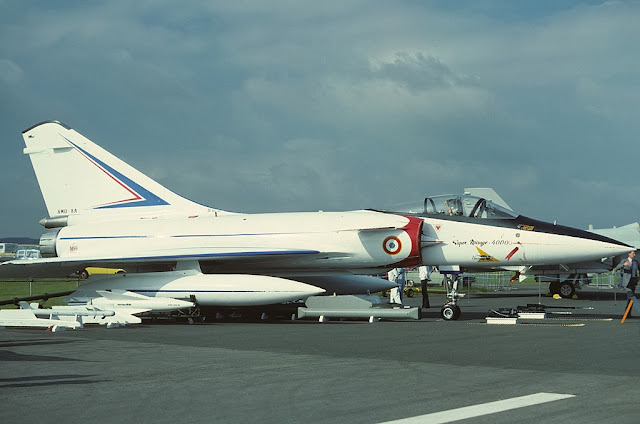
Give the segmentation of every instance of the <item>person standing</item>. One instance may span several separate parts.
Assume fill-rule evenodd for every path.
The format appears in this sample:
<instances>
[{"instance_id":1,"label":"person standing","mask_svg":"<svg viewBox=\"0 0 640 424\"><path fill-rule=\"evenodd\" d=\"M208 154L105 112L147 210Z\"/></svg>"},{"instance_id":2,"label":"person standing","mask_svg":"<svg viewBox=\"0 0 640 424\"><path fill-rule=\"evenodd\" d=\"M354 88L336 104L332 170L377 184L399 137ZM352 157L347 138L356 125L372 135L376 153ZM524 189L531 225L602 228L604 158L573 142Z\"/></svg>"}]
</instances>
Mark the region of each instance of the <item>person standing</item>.
<instances>
[{"instance_id":1,"label":"person standing","mask_svg":"<svg viewBox=\"0 0 640 424\"><path fill-rule=\"evenodd\" d=\"M613 270L614 272L623 269L622 275L619 281L618 288L626 288L627 303L626 308L635 297L635 290L639 279L638 275L639 269L639 264L637 259L635 257L637 252L633 251L628 254L627 260L623 262L621 261ZM631 309L627 317L631 318Z\"/></svg>"},{"instance_id":2,"label":"person standing","mask_svg":"<svg viewBox=\"0 0 640 424\"><path fill-rule=\"evenodd\" d=\"M404 288L406 281L406 268L394 268L388 272L388 278L390 282L394 282L397 286L390 290L390 303L403 304L403 294Z\"/></svg>"},{"instance_id":3,"label":"person standing","mask_svg":"<svg viewBox=\"0 0 640 424\"><path fill-rule=\"evenodd\" d=\"M428 282L432 280L430 280L431 267L427 266L419 266L418 269L419 274L419 278L421 282L422 302L422 308L430 308L428 293Z\"/></svg>"}]
</instances>

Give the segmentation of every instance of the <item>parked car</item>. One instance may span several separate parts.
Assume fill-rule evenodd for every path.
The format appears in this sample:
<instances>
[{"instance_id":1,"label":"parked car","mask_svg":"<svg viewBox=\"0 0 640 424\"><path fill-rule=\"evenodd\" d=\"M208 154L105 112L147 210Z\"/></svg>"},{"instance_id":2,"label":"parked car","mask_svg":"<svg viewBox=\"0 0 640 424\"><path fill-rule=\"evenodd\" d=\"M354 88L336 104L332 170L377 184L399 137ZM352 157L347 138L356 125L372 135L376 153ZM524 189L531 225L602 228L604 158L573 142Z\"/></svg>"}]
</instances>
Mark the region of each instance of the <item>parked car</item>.
<instances>
[{"instance_id":1,"label":"parked car","mask_svg":"<svg viewBox=\"0 0 640 424\"><path fill-rule=\"evenodd\" d=\"M42 257L39 249L31 248L20 248L15 252L14 259L38 259Z\"/></svg>"},{"instance_id":2,"label":"parked car","mask_svg":"<svg viewBox=\"0 0 640 424\"><path fill-rule=\"evenodd\" d=\"M421 293L421 287L420 285L416 285L413 280L409 279L408 279L405 284L404 289L404 294L408 297L410 298L416 295ZM382 294L383 297L388 297L390 294L390 290L385 290Z\"/></svg>"},{"instance_id":3,"label":"parked car","mask_svg":"<svg viewBox=\"0 0 640 424\"><path fill-rule=\"evenodd\" d=\"M88 267L80 271L74 273L69 276L75 278L87 279L90 275L103 274L121 274L125 273L125 269L114 268L92 267Z\"/></svg>"}]
</instances>

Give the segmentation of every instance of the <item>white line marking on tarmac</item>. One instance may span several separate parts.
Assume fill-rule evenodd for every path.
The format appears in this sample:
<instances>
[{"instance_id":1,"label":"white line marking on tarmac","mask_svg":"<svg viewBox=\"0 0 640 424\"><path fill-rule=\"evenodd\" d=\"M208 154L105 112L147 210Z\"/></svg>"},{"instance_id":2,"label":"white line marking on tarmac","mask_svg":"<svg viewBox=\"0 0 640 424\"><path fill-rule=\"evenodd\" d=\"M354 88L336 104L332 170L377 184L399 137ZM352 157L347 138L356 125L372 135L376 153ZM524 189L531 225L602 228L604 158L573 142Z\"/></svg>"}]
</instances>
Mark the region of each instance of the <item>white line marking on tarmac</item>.
<instances>
[{"instance_id":1,"label":"white line marking on tarmac","mask_svg":"<svg viewBox=\"0 0 640 424\"><path fill-rule=\"evenodd\" d=\"M541 393L534 394L508 399L465 407L418 416L386 422L380 424L429 424L446 423L500 412L554 401L575 397L575 395L569 394Z\"/></svg>"}]
</instances>

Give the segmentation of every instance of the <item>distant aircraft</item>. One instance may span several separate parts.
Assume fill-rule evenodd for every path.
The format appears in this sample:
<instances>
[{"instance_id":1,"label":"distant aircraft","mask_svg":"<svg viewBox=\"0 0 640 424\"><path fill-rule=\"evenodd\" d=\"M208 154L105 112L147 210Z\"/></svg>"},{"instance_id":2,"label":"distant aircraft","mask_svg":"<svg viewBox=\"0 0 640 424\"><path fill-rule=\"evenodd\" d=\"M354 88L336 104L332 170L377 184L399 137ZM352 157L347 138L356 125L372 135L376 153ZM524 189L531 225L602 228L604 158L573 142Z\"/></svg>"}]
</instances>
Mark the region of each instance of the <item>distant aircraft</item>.
<instances>
[{"instance_id":1,"label":"distant aircraft","mask_svg":"<svg viewBox=\"0 0 640 424\"><path fill-rule=\"evenodd\" d=\"M640 250L640 223L635 222L633 223L618 227L595 229L589 229L589 231L623 242Z\"/></svg>"},{"instance_id":2,"label":"distant aircraft","mask_svg":"<svg viewBox=\"0 0 640 424\"><path fill-rule=\"evenodd\" d=\"M24 130L25 152L30 157L50 216L39 222L48 229L39 240L43 258L29 261L10 261L0 265L0 277L64 276L91 266L122 268L128 272L124 275L101 276L94 289L118 288L151 296L194 299L199 306L264 305L296 300L323 293L353 294L380 291L392 286L388 281L368 276L382 273L392 268L420 265L445 265L474 266L490 269L502 266L526 266L544 263L562 263L596 259L628 252L630 247L615 240L584 231L525 218L482 198L469 202L458 197L426 198L417 205L397 210L362 210L343 212L316 212L241 214L203 206L179 196L106 151L64 124L50 120ZM442 308L445 319L459 318L460 311L455 302Z\"/></svg>"}]
</instances>

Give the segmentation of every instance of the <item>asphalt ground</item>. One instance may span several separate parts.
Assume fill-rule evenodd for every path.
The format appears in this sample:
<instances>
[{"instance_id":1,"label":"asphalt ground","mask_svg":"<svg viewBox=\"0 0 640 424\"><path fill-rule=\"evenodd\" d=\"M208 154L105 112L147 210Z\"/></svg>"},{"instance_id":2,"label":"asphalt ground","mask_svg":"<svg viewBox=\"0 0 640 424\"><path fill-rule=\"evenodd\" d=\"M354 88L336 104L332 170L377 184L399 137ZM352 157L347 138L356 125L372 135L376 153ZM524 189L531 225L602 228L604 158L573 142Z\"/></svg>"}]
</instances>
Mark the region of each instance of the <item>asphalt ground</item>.
<instances>
[{"instance_id":1,"label":"asphalt ground","mask_svg":"<svg viewBox=\"0 0 640 424\"><path fill-rule=\"evenodd\" d=\"M626 302L621 291L587 289L576 300L554 299L540 295L536 285L508 292L472 295L460 301L463 316L456 322L440 320L439 312L444 295L430 295L432 307L420 321L333 321L326 323L284 320L247 322L228 320L193 325L164 321L121 328L87 327L79 330L53 333L37 329L6 329L0 331L0 401L3 422L46 423L153 423L194 422L247 423L379 423L402 419L412 422L448 422L465 416L459 408L474 406L469 423L571 423L639 423L640 381L639 377L640 317L620 323ZM558 307L554 318L511 325L486 325L485 320L489 310L536 303ZM515 402L522 397L543 393L573 396L505 410L493 401ZM420 297L405 299L408 305L419 305Z\"/></svg>"}]
</instances>

